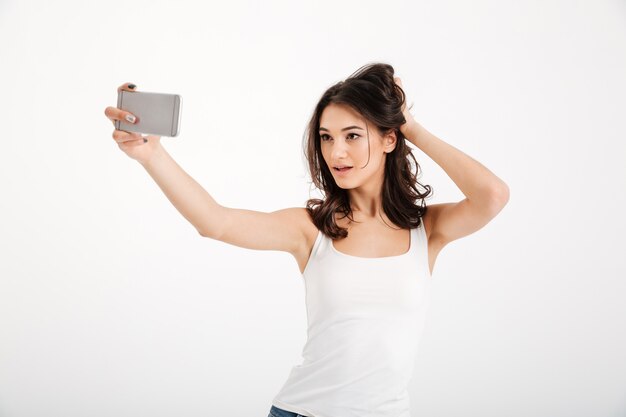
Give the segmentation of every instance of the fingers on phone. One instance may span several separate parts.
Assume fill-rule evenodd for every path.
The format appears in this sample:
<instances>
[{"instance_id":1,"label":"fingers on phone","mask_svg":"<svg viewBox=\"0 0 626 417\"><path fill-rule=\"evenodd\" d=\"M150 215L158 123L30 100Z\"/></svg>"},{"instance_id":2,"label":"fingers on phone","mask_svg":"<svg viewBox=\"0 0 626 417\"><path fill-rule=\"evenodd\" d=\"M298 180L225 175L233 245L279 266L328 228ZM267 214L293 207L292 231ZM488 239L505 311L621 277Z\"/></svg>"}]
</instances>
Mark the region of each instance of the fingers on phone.
<instances>
[{"instance_id":1,"label":"fingers on phone","mask_svg":"<svg viewBox=\"0 0 626 417\"><path fill-rule=\"evenodd\" d=\"M111 121L115 128L116 126L116 121L120 120L129 123L137 124L137 117L130 113L122 110L116 107L109 106L105 110L105 114ZM123 90L128 91L136 91L136 85L129 82L125 83L118 87L117 91L119 92ZM136 140L135 138L125 139L123 135L116 139L116 135L121 135L115 132L122 132L127 135L128 133L121 131L116 129L113 134L114 139L119 142L125 142L129 140Z\"/></svg>"},{"instance_id":2,"label":"fingers on phone","mask_svg":"<svg viewBox=\"0 0 626 417\"><path fill-rule=\"evenodd\" d=\"M113 107L110 106L105 109L105 115L114 123L116 122L115 121L120 119L120 115L124 114L123 113L119 108Z\"/></svg>"},{"instance_id":3,"label":"fingers on phone","mask_svg":"<svg viewBox=\"0 0 626 417\"><path fill-rule=\"evenodd\" d=\"M123 90L130 91L136 91L136 85L132 83L128 82L130 83L125 83L118 87L118 92Z\"/></svg>"},{"instance_id":4,"label":"fingers on phone","mask_svg":"<svg viewBox=\"0 0 626 417\"><path fill-rule=\"evenodd\" d=\"M129 112L126 112L114 107L107 107L105 110L105 114L113 124L116 128L116 121L120 120L121 121L125 121L129 123L133 123L133 124L137 122L137 118Z\"/></svg>"}]
</instances>

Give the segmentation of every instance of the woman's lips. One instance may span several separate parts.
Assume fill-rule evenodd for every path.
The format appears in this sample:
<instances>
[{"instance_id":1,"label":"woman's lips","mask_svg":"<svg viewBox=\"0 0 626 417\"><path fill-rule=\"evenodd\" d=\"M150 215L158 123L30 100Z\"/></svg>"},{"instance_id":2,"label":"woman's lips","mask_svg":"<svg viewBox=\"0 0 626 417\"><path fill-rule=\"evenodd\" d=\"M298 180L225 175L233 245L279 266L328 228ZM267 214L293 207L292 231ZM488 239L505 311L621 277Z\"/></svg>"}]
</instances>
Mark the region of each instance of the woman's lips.
<instances>
[{"instance_id":1,"label":"woman's lips","mask_svg":"<svg viewBox=\"0 0 626 417\"><path fill-rule=\"evenodd\" d=\"M352 168L353 167L348 167L350 168L343 168L341 169L333 168L337 174L342 175L344 175L348 173Z\"/></svg>"}]
</instances>

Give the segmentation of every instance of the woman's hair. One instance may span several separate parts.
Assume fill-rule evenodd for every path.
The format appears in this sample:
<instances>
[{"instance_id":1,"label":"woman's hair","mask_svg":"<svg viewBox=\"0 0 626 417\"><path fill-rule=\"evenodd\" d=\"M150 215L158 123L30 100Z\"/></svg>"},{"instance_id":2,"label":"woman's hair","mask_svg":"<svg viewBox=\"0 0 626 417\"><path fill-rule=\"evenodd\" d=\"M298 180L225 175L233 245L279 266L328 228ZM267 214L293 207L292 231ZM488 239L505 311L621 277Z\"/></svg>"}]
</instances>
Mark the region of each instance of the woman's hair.
<instances>
[{"instance_id":1,"label":"woman's hair","mask_svg":"<svg viewBox=\"0 0 626 417\"><path fill-rule=\"evenodd\" d=\"M399 127L406 122L402 109L406 97L404 91L395 83L393 66L381 63L374 63L362 67L345 80L339 82L327 89L319 101L305 131L303 148L313 182L326 198L322 199L309 199L306 204L306 208L314 224L325 234L333 239L344 238L348 235L347 229L339 227L335 220L335 213L342 213L354 222L348 192L337 185L322 155L319 130L322 111L331 103L347 105L361 115L383 135L392 130L396 131L397 143L394 150L386 154L384 178L382 189L382 208L390 220L404 229L416 228L422 223L421 218L427 210L424 200L433 191L429 185L422 186L417 180L420 168ZM412 174L409 156L415 161L416 173ZM422 195L415 185L419 185L428 190Z\"/></svg>"}]
</instances>

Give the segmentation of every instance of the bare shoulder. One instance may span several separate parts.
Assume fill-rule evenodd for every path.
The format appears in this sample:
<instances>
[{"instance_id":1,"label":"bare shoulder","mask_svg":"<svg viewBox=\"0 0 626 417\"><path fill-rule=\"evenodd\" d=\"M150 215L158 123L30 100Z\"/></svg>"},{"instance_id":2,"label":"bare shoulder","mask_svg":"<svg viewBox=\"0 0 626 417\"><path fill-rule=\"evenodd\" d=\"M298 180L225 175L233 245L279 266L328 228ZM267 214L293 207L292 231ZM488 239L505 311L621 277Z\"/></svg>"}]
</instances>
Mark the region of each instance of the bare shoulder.
<instances>
[{"instance_id":1,"label":"bare shoulder","mask_svg":"<svg viewBox=\"0 0 626 417\"><path fill-rule=\"evenodd\" d=\"M289 226L299 231L302 237L302 241L298 248L298 252L305 250L308 246L312 246L317 236L318 231L311 218L306 208L302 207L291 207L280 210L287 220Z\"/></svg>"},{"instance_id":2,"label":"bare shoulder","mask_svg":"<svg viewBox=\"0 0 626 417\"><path fill-rule=\"evenodd\" d=\"M318 234L318 230L306 208L298 207L293 209L294 217L296 220L304 238L304 248L305 252L309 252L315 242Z\"/></svg>"},{"instance_id":3,"label":"bare shoulder","mask_svg":"<svg viewBox=\"0 0 626 417\"><path fill-rule=\"evenodd\" d=\"M425 227L428 238L428 243L429 259L431 266L431 271L437 256L442 249L451 242L478 231L488 223L506 203L499 196L491 208L481 205L472 204L467 198L457 202L441 203L429 205L423 217Z\"/></svg>"}]
</instances>

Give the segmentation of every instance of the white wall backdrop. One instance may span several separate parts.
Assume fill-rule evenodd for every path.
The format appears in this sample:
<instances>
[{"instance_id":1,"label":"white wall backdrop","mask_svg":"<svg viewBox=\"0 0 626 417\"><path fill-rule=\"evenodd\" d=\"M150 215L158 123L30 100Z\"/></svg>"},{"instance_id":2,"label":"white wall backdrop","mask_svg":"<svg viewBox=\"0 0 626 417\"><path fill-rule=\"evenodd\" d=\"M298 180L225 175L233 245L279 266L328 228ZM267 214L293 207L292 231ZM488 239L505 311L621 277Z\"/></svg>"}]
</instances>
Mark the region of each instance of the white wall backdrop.
<instances>
[{"instance_id":1,"label":"white wall backdrop","mask_svg":"<svg viewBox=\"0 0 626 417\"><path fill-rule=\"evenodd\" d=\"M626 3L622 1L343 1L243 1L221 2L116 0L103 2L0 1L0 117L2 128L0 159L0 417L268 416L271 401L300 357L306 334L305 288L295 260L285 252L248 250L199 236L141 167L117 148L104 108L116 105L117 86L132 81L142 91L180 94L184 101L180 137L161 139L166 149L218 202L226 206L268 211L299 206L320 194L311 187L300 147L305 126L322 91L369 62L389 62L401 78L417 120L431 132L481 162L507 183L512 193L507 207L483 229L444 248L435 265L433 302L410 386L414 417L611 417L626 416L626 222L624 218L626 181ZM414 146L423 174L420 181L435 188L429 204L460 200L465 196L438 165Z\"/></svg>"}]
</instances>

